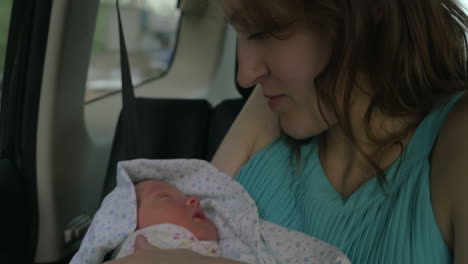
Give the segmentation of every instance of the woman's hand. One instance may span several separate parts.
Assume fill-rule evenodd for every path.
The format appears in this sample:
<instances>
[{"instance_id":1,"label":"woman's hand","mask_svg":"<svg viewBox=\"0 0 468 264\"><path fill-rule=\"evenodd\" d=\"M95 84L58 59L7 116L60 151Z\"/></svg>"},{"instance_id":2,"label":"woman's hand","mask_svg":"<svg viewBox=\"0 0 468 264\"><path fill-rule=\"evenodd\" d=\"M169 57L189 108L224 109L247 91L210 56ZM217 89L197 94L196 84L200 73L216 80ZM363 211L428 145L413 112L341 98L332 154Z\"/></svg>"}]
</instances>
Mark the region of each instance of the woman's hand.
<instances>
[{"instance_id":1,"label":"woman's hand","mask_svg":"<svg viewBox=\"0 0 468 264\"><path fill-rule=\"evenodd\" d=\"M183 263L191 263L195 264L199 263L208 264L240 264L240 262L233 261L219 258L204 256L201 255L186 249L164 250L159 249L151 245L143 236L140 235L136 237L135 244L135 252L127 257L106 262L103 264L142 264L165 263L169 264L172 263L176 264Z\"/></svg>"}]
</instances>

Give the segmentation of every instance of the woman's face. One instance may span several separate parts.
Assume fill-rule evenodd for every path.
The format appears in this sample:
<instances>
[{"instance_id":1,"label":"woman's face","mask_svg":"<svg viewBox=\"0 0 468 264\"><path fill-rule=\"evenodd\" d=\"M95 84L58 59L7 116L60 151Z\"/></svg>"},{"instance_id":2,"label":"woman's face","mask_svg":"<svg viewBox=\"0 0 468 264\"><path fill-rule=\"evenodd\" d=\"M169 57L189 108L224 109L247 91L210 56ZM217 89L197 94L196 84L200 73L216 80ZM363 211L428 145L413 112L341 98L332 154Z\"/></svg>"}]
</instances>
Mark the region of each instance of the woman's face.
<instances>
[{"instance_id":1,"label":"woman's face","mask_svg":"<svg viewBox=\"0 0 468 264\"><path fill-rule=\"evenodd\" d=\"M239 69L237 77L239 83L244 87L250 87L257 84L261 85L264 96L268 98L269 107L278 114L282 130L295 139L301 139L317 135L329 127L321 115L317 101L317 94L315 90L315 80L327 64L330 56L331 42L328 38L315 32L305 22L301 22L301 17L288 31L288 38L281 40L257 29L244 20L237 14L242 13L236 0L224 0L224 13L235 29L238 35L238 53ZM322 110L330 124L335 122L326 107L322 105Z\"/></svg>"}]
</instances>

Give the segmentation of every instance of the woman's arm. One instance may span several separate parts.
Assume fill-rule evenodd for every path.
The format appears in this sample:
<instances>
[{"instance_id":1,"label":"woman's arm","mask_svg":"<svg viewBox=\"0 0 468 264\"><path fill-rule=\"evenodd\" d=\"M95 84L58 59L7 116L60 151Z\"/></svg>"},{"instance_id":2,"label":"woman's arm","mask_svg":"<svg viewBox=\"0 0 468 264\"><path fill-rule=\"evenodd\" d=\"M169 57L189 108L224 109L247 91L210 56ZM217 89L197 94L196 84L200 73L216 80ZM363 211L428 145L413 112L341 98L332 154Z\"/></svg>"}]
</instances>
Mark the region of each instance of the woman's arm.
<instances>
[{"instance_id":1,"label":"woman's arm","mask_svg":"<svg viewBox=\"0 0 468 264\"><path fill-rule=\"evenodd\" d=\"M456 139L449 144L453 157L447 157L448 166L453 168L453 173L450 177L449 183L452 189L450 198L450 202L452 209L451 217L453 225L454 243L454 264L468 263L468 91L458 105L454 114L455 118L451 121L457 125L453 127L454 130L452 138Z\"/></svg>"},{"instance_id":2,"label":"woman's arm","mask_svg":"<svg viewBox=\"0 0 468 264\"><path fill-rule=\"evenodd\" d=\"M445 123L433 152L432 158L431 179L431 196L437 222L446 241L453 252L455 264L468 263L468 165L468 92L460 100L451 112Z\"/></svg>"},{"instance_id":3,"label":"woman's arm","mask_svg":"<svg viewBox=\"0 0 468 264\"><path fill-rule=\"evenodd\" d=\"M268 106L267 100L263 95L261 86L257 86L254 90L236 119L226 135L214 156L211 162L215 167L233 177L237 174L239 170L251 157L251 156L271 142L275 137L279 136L280 132L277 116Z\"/></svg>"},{"instance_id":4,"label":"woman's arm","mask_svg":"<svg viewBox=\"0 0 468 264\"><path fill-rule=\"evenodd\" d=\"M468 205L468 194L467 190L468 186L468 181L465 181L465 189L463 197L460 198L464 199L455 204L453 217L454 233L454 263L459 264L468 263ZM465 175L465 179L468 178L468 169ZM465 157L468 157L468 152L467 150Z\"/></svg>"},{"instance_id":5,"label":"woman's arm","mask_svg":"<svg viewBox=\"0 0 468 264\"><path fill-rule=\"evenodd\" d=\"M183 264L187 263L196 264L243 264L240 262L220 258L204 256L198 254L186 249L164 250L159 249L151 245L143 236L140 235L136 237L135 244L135 252L131 255L124 258L114 260L104 263L107 264L154 264L159 263L172 264Z\"/></svg>"},{"instance_id":6,"label":"woman's arm","mask_svg":"<svg viewBox=\"0 0 468 264\"><path fill-rule=\"evenodd\" d=\"M110 261L104 264L155 264L159 263L172 264L184 264L188 263L193 264L243 264L237 261L214 257L203 256L188 250L184 249L168 250L163 250L154 248L150 249L140 250L127 257Z\"/></svg>"}]
</instances>

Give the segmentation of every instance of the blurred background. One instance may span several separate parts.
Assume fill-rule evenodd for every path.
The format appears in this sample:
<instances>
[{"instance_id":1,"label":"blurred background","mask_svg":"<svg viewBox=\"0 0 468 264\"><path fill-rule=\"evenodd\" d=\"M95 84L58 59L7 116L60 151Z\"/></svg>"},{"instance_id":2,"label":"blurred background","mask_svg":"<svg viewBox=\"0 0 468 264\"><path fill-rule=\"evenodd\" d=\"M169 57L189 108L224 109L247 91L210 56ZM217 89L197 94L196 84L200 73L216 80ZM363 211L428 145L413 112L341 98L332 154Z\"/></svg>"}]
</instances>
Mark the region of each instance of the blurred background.
<instances>
[{"instance_id":1,"label":"blurred background","mask_svg":"<svg viewBox=\"0 0 468 264\"><path fill-rule=\"evenodd\" d=\"M176 42L179 24L180 13L177 9L177 0L120 0L121 12L123 19L126 42L130 61L134 86L159 77L167 71L172 59ZM98 19L95 31L91 61L88 72L87 89L85 97L85 103L103 96L120 90L120 64L117 19L115 0L100 0ZM10 16L13 0L0 0L0 91L3 80L3 74Z\"/></svg>"},{"instance_id":2,"label":"blurred background","mask_svg":"<svg viewBox=\"0 0 468 264\"><path fill-rule=\"evenodd\" d=\"M168 69L173 58L179 26L180 14L176 7L178 0L120 0L122 17L123 17L127 48L129 53L133 82L135 86L162 76ZM115 6L115 0L101 0L97 24L94 37L92 57L88 72L87 89L84 102L89 102L110 93L120 91L120 68L118 40L117 21ZM12 0L0 0L0 91L2 83L4 63ZM468 0L460 0L464 6L468 8Z\"/></svg>"}]
</instances>

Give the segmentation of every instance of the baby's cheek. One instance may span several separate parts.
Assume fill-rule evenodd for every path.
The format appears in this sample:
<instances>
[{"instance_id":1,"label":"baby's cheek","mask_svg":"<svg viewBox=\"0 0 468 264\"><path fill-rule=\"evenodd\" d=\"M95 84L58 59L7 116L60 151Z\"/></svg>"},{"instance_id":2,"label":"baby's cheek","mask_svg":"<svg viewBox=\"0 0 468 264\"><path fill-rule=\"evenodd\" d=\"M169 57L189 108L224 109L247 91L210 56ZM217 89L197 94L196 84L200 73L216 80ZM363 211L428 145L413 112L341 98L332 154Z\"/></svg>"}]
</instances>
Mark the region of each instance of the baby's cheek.
<instances>
[{"instance_id":1,"label":"baby's cheek","mask_svg":"<svg viewBox=\"0 0 468 264\"><path fill-rule=\"evenodd\" d=\"M148 213L152 219L157 220L158 224L163 223L169 223L186 227L190 223L191 219L191 215L186 209L181 206L173 205L169 206L161 206L156 210L152 210Z\"/></svg>"},{"instance_id":2,"label":"baby's cheek","mask_svg":"<svg viewBox=\"0 0 468 264\"><path fill-rule=\"evenodd\" d=\"M211 226L205 226L197 228L198 230L197 235L196 235L199 240L212 241L219 241L219 237L216 228L215 228Z\"/></svg>"},{"instance_id":3,"label":"baby's cheek","mask_svg":"<svg viewBox=\"0 0 468 264\"><path fill-rule=\"evenodd\" d=\"M177 224L185 226L185 227L192 222L192 213L186 209L184 208L173 208L170 210L168 210L169 214L168 215L175 225L176 224Z\"/></svg>"},{"instance_id":4,"label":"baby's cheek","mask_svg":"<svg viewBox=\"0 0 468 264\"><path fill-rule=\"evenodd\" d=\"M219 241L219 233L215 225L211 221L211 228L210 228L211 230L210 235L211 239L209 240L218 241Z\"/></svg>"},{"instance_id":5,"label":"baby's cheek","mask_svg":"<svg viewBox=\"0 0 468 264\"><path fill-rule=\"evenodd\" d=\"M138 217L137 221L138 225L138 229L144 228L153 225L160 224L162 219L160 218L162 217L161 213L158 213L158 210L154 210L154 208L147 207L143 207L138 210Z\"/></svg>"}]
</instances>

